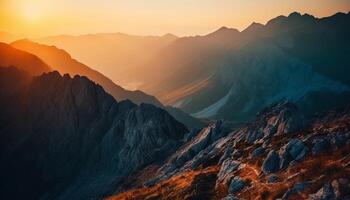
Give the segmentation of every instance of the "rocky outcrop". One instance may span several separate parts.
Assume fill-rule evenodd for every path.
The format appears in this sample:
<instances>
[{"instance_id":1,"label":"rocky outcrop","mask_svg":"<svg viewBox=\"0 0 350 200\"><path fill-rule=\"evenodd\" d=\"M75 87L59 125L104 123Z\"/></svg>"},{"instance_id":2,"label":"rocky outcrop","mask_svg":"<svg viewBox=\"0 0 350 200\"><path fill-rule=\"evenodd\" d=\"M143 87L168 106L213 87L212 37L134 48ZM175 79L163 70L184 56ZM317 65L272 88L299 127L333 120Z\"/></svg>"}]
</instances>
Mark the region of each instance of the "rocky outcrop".
<instances>
[{"instance_id":1,"label":"rocky outcrop","mask_svg":"<svg viewBox=\"0 0 350 200\"><path fill-rule=\"evenodd\" d=\"M268 153L268 154L262 165L262 171L266 174L278 171L280 168L280 157L278 153L276 151L272 150Z\"/></svg>"},{"instance_id":2,"label":"rocky outcrop","mask_svg":"<svg viewBox=\"0 0 350 200\"><path fill-rule=\"evenodd\" d=\"M281 164L281 168L283 168L287 166L291 161L299 161L305 158L306 154L307 154L308 150L307 146L301 141L298 139L293 139L289 141L288 144L281 149L282 159Z\"/></svg>"},{"instance_id":3,"label":"rocky outcrop","mask_svg":"<svg viewBox=\"0 0 350 200\"><path fill-rule=\"evenodd\" d=\"M317 115L307 119L299 113L294 104L283 102L267 108L258 114L256 120L237 128L226 134L219 134L216 140L209 142L214 130L221 126L217 124L203 129L198 133L194 132L189 134L184 145L168 161L153 173L158 174L145 181L151 180L153 184L145 184L143 187L118 194L115 199L130 199L152 195L144 191L166 189L171 195L172 189L165 186L168 182L172 182L176 177L186 177L190 174L202 173L210 169L216 169L216 179L211 181L213 191L207 191L193 190L185 194L186 198L194 197L198 192L206 195L207 199L304 199L308 197L328 196L328 189L320 189L326 182L330 182L337 199L348 199L350 188L348 182L350 159L349 154L350 108L344 108L327 113ZM312 149L320 138L327 138L330 147L317 154L312 154ZM302 119L302 125L292 129L287 128L292 120ZM177 184L177 188L186 187L186 181ZM260 130L261 136L255 137L252 133ZM180 157L181 165L174 165ZM251 136L255 139L247 140ZM145 177L144 173L139 177ZM197 187L201 187L200 183Z\"/></svg>"},{"instance_id":4,"label":"rocky outcrop","mask_svg":"<svg viewBox=\"0 0 350 200\"><path fill-rule=\"evenodd\" d=\"M99 86L85 77L77 76L72 78L68 75L61 76L57 71L32 78L13 68L0 68L1 103L0 108L0 144L1 178L0 183L2 188L0 194L2 198L51 199L82 199L99 198L118 189L118 184L131 173L149 164L162 161L175 151L181 142L186 130L185 126L178 122L164 110L147 104L136 105L130 101L117 102ZM11 90L5 89L11 85Z\"/></svg>"}]
</instances>

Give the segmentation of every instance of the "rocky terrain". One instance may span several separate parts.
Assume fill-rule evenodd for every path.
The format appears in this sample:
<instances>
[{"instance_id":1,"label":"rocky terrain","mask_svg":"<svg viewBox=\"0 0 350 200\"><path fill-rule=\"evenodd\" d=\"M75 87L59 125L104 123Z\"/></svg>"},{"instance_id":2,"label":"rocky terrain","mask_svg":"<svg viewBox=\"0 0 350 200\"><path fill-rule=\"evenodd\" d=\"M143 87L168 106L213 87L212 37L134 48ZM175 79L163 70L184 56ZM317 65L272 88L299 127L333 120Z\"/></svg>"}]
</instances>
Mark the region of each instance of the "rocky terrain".
<instances>
[{"instance_id":1,"label":"rocky terrain","mask_svg":"<svg viewBox=\"0 0 350 200\"><path fill-rule=\"evenodd\" d=\"M350 199L350 108L348 107L316 115L310 118L303 116L296 106L288 102L281 102L265 109L257 115L255 120L235 130L230 130L220 121L198 131L191 132L185 136L185 142L163 165L153 166L134 175L133 181L125 184L126 191L110 197L107 199L223 199L227 200L240 199Z\"/></svg>"},{"instance_id":2,"label":"rocky terrain","mask_svg":"<svg viewBox=\"0 0 350 200\"><path fill-rule=\"evenodd\" d=\"M165 111L152 105L145 104L137 105L128 100L118 102L100 87L85 77L79 76L71 77L67 75L62 76L57 72L51 72L35 77L13 67L7 68L0 68L0 112L0 199L98 199L117 189L120 182L131 173L141 169L148 164L162 162L166 157L174 152L181 143L183 136L187 131L186 127L177 121Z\"/></svg>"}]
</instances>

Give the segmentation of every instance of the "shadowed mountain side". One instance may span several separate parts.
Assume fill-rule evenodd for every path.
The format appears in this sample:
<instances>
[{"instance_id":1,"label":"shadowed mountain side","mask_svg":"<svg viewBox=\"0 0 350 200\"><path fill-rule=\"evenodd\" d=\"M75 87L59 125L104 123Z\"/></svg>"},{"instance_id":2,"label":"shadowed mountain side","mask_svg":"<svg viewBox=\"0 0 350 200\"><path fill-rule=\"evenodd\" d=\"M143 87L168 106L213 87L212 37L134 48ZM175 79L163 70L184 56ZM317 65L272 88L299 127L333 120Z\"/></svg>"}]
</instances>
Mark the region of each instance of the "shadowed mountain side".
<instances>
[{"instance_id":1,"label":"shadowed mountain side","mask_svg":"<svg viewBox=\"0 0 350 200\"><path fill-rule=\"evenodd\" d=\"M35 77L15 68L0 68L0 160L0 188L0 199L100 199L106 194L118 187L118 183L129 174L144 167L148 164L161 162L179 146L184 135L187 131L184 125L178 122L164 110L148 104L135 105L129 100L118 102L98 85L85 77L77 76L72 78L67 75L62 76L57 72L52 72Z\"/></svg>"},{"instance_id":2,"label":"shadowed mountain side","mask_svg":"<svg viewBox=\"0 0 350 200\"><path fill-rule=\"evenodd\" d=\"M20 69L28 72L33 75L39 75L45 72L47 72L51 71L50 67L39 58L36 56L24 51L15 48L5 43L0 43L0 66L4 67L15 66Z\"/></svg>"}]
</instances>

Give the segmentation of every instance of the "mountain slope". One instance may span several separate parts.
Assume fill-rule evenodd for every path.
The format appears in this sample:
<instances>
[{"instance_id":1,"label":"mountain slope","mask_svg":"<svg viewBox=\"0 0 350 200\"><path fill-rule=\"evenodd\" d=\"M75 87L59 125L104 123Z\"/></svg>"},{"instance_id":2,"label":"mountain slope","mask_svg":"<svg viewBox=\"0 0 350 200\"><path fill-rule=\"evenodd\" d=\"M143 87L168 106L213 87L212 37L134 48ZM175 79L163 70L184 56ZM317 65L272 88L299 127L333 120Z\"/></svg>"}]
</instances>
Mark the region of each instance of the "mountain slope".
<instances>
[{"instance_id":1,"label":"mountain slope","mask_svg":"<svg viewBox=\"0 0 350 200\"><path fill-rule=\"evenodd\" d=\"M137 104L144 103L149 103L157 106L161 106L161 104L155 97L147 95L141 91L130 91L126 90L112 82L109 78L72 58L68 53L61 49L56 48L55 46L51 46L43 45L26 40L19 40L11 43L12 46L18 49L29 52L39 57L51 66L55 70L59 71L60 73L64 74L68 73L72 76L79 75L86 76L90 79L101 85L104 89L118 100L122 100L129 99Z\"/></svg>"},{"instance_id":2,"label":"mountain slope","mask_svg":"<svg viewBox=\"0 0 350 200\"><path fill-rule=\"evenodd\" d=\"M226 129L225 124L219 123L213 124L201 130L180 147L164 164L133 175L133 181L128 183L129 188L107 199L121 199L127 200L136 199L223 199L227 200L250 199L348 199L350 195L349 177L350 173L350 110L349 106L317 115L312 118L305 118L294 104L287 102L282 102L266 108L261 112L249 123L232 131ZM155 175L146 177L146 173Z\"/></svg>"},{"instance_id":3,"label":"mountain slope","mask_svg":"<svg viewBox=\"0 0 350 200\"><path fill-rule=\"evenodd\" d=\"M137 36L120 33L102 33L100 34L94 34L74 36L65 35L34 39L36 41L43 44L54 45L67 51L75 58L89 66L93 66L96 70L108 75L113 81L127 89L135 90L141 83L133 77L137 74L140 74L140 65L148 60L160 51L164 47L174 41L177 37L173 35L169 34L162 36Z\"/></svg>"},{"instance_id":4,"label":"mountain slope","mask_svg":"<svg viewBox=\"0 0 350 200\"><path fill-rule=\"evenodd\" d=\"M18 67L18 68L28 72L33 75L39 75L45 72L50 72L51 68L39 58L37 56L15 48L5 43L0 43L0 66L5 67L14 66Z\"/></svg>"},{"instance_id":5,"label":"mountain slope","mask_svg":"<svg viewBox=\"0 0 350 200\"><path fill-rule=\"evenodd\" d=\"M57 72L48 73L37 77L33 77L26 73L10 66L10 68L0 68L0 144L0 163L1 185L0 195L1 199L84 199L99 198L118 188L118 184L129 174L144 167L148 164L160 162L173 152L180 143L187 129L162 109L146 104L136 105L129 101L117 102L99 86L84 77L78 76L72 78L67 75L62 76Z\"/></svg>"}]
</instances>

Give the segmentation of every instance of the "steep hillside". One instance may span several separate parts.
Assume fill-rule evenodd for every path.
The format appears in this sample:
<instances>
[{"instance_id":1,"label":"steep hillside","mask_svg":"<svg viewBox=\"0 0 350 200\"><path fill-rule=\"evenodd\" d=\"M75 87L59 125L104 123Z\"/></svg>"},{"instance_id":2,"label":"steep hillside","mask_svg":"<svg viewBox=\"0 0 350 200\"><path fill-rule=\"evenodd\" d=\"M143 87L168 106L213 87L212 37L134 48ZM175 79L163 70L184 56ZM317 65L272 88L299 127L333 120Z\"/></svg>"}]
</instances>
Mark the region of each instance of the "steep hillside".
<instances>
[{"instance_id":1,"label":"steep hillside","mask_svg":"<svg viewBox=\"0 0 350 200\"><path fill-rule=\"evenodd\" d=\"M93 199L100 198L117 189L120 182L131 173L141 169L146 165L154 163L160 163L182 143L182 139L187 130L184 126L163 110L148 104L135 105L130 101L117 102L99 86L85 77L79 76L72 78L68 75L61 76L58 72L51 72L35 77L12 67L0 69L0 175L0 199Z\"/></svg>"},{"instance_id":2,"label":"steep hillside","mask_svg":"<svg viewBox=\"0 0 350 200\"><path fill-rule=\"evenodd\" d=\"M2 67L6 67L15 66L20 69L28 72L33 75L39 75L45 72L49 72L51 70L49 66L36 56L27 52L17 49L5 43L0 43L0 66Z\"/></svg>"}]
</instances>

